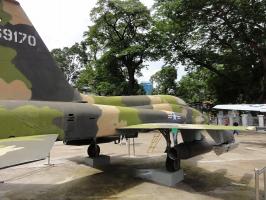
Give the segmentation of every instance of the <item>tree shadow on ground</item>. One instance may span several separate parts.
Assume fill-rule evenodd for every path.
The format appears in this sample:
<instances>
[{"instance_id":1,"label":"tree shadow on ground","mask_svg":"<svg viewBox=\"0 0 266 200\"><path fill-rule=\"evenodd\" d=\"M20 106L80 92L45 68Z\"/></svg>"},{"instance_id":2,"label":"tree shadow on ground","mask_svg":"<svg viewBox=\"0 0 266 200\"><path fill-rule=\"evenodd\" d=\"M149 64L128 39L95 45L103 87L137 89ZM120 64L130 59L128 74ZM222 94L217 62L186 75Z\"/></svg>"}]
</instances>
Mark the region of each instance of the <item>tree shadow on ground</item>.
<instances>
[{"instance_id":1,"label":"tree shadow on ground","mask_svg":"<svg viewBox=\"0 0 266 200\"><path fill-rule=\"evenodd\" d=\"M188 164L183 164L182 168L183 167L186 174L185 178L183 182L185 184L192 188L194 192L198 192L217 198L228 200L249 200L255 198L254 188L248 185L252 179L252 175L247 173L243 175L240 181L233 180L227 177L226 178L227 169L221 169L211 172L204 169L196 166L192 166Z\"/></svg>"},{"instance_id":2,"label":"tree shadow on ground","mask_svg":"<svg viewBox=\"0 0 266 200\"><path fill-rule=\"evenodd\" d=\"M249 184L253 178L253 174L245 173L240 179L240 181L233 180L227 177L226 178L227 169L221 169L211 172L200 167L196 166L189 162L184 161L186 162L182 162L182 167L185 173L185 178L183 182L176 185L174 188L184 190L188 192L194 193L198 193L209 196L223 199L227 200L248 199L246 200L254 199L254 188L249 186ZM113 163L109 166L102 167L98 168L108 174L115 171L122 174L126 174L131 177L135 177L138 169L149 169L160 168L160 169L164 167L165 156L152 157L140 158L123 158L116 156L117 157L112 157ZM82 158L76 158L80 164L86 164L82 160ZM146 183L148 181L140 179ZM200 155L198 159L200 160Z\"/></svg>"}]
</instances>

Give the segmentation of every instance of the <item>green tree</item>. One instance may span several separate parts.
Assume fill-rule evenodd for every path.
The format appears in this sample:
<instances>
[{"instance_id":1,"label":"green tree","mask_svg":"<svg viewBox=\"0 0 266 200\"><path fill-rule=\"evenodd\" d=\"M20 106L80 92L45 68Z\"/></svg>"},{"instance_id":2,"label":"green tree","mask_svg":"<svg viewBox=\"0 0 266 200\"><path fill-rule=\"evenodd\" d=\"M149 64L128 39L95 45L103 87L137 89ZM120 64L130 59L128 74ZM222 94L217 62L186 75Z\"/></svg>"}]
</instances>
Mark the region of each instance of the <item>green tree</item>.
<instances>
[{"instance_id":1,"label":"green tree","mask_svg":"<svg viewBox=\"0 0 266 200\"><path fill-rule=\"evenodd\" d=\"M98 60L89 62L86 67L86 69L82 71L78 80L77 85L78 89L82 90L84 87L88 87L90 92L95 93L95 94L104 96L107 95L118 95L125 94L127 93L126 86L127 86L123 73L120 69L121 68L114 67L112 66L116 66L120 63L117 63L117 59L113 57L104 55Z\"/></svg>"},{"instance_id":2,"label":"green tree","mask_svg":"<svg viewBox=\"0 0 266 200\"><path fill-rule=\"evenodd\" d=\"M223 87L223 94L234 93L234 99L222 98L225 103L229 101L236 102L240 99L248 101L253 101L262 102L266 100L266 5L265 0L260 1L258 0L251 1L247 0L211 0L202 0L198 1L190 0L157 0L155 5L156 13L156 21L154 30L155 52L160 55L169 63L181 63L191 69L196 69L205 68L211 71L214 78L216 85L228 85L231 87Z\"/></svg>"},{"instance_id":3,"label":"green tree","mask_svg":"<svg viewBox=\"0 0 266 200\"><path fill-rule=\"evenodd\" d=\"M191 104L199 102L209 101L216 102L216 98L214 90L214 88L210 86L212 82L211 76L209 71L205 69L200 69L202 70L195 70L190 72L184 76L182 78L178 83L177 86L177 91L176 95L181 98L185 100L187 103Z\"/></svg>"},{"instance_id":4,"label":"green tree","mask_svg":"<svg viewBox=\"0 0 266 200\"><path fill-rule=\"evenodd\" d=\"M65 47L61 49L60 48L54 49L51 52L51 53L55 60L58 66L62 71L64 73L65 77L70 84L75 85L81 70L87 62L87 55L84 55L83 45L76 43L76 44L69 48L70 47Z\"/></svg>"},{"instance_id":5,"label":"green tree","mask_svg":"<svg viewBox=\"0 0 266 200\"><path fill-rule=\"evenodd\" d=\"M91 13L91 18L94 23L85 34L85 42L90 52L93 52L91 57L94 61L91 68L97 73L105 71L104 73L108 73L111 75L103 76L104 80L102 81L112 84L120 83L116 81L122 81L123 86L126 80L128 87L123 91L127 90L127 94L136 94L139 90L137 82L135 79L135 75L140 73L140 71L144 66L143 64L144 60L148 59L150 55L149 44L147 35L148 35L151 25L151 19L149 10L138 0L99 0L96 6ZM118 80L113 81L112 75L118 76ZM120 76L124 76L124 80L120 80Z\"/></svg>"},{"instance_id":6,"label":"green tree","mask_svg":"<svg viewBox=\"0 0 266 200\"><path fill-rule=\"evenodd\" d=\"M177 72L176 68L171 66L166 66L161 69L161 70L157 72L153 75L151 77L151 81L156 87L153 93L156 94L175 94L176 90L176 86Z\"/></svg>"}]
</instances>

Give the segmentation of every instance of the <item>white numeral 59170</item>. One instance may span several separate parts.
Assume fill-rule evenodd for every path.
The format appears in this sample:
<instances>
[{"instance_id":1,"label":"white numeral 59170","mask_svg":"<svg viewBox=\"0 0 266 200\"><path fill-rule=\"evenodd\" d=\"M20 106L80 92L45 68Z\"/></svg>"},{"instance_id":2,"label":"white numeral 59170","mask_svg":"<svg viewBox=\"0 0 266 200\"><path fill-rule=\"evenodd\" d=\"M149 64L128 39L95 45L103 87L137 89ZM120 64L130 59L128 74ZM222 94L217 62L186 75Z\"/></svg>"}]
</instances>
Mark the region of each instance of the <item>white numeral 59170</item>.
<instances>
[{"instance_id":1,"label":"white numeral 59170","mask_svg":"<svg viewBox=\"0 0 266 200\"><path fill-rule=\"evenodd\" d=\"M7 41L13 41L13 42L21 44L26 43L30 46L36 46L36 40L35 36L31 35L29 35L25 33L14 31L14 32L10 29L0 29L0 39L3 39Z\"/></svg>"}]
</instances>

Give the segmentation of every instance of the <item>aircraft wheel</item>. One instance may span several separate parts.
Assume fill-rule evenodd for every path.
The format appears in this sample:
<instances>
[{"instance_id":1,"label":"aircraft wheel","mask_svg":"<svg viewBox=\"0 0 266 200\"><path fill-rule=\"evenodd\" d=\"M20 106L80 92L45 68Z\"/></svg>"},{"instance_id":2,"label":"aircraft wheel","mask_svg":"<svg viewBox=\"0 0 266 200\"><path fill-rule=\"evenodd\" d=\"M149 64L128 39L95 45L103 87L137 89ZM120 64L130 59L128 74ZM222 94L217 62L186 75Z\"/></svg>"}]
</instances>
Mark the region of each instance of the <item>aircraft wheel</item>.
<instances>
[{"instance_id":1,"label":"aircraft wheel","mask_svg":"<svg viewBox=\"0 0 266 200\"><path fill-rule=\"evenodd\" d=\"M167 171L172 172L178 171L180 168L180 160L178 159L172 159L168 156L167 155L166 162L166 167Z\"/></svg>"},{"instance_id":2,"label":"aircraft wheel","mask_svg":"<svg viewBox=\"0 0 266 200\"><path fill-rule=\"evenodd\" d=\"M100 153L100 149L99 145L95 144L92 144L88 147L87 152L88 156L92 158L99 157Z\"/></svg>"}]
</instances>

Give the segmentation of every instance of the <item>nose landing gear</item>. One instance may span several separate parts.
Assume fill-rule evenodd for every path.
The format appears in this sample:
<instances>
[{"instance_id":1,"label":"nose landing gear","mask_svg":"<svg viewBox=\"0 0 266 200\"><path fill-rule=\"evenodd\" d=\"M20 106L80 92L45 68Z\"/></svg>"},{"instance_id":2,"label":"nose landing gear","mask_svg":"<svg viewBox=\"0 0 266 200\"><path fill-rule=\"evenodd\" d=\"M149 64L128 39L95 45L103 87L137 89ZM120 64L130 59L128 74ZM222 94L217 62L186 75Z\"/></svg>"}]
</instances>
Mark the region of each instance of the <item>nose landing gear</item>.
<instances>
[{"instance_id":1,"label":"nose landing gear","mask_svg":"<svg viewBox=\"0 0 266 200\"><path fill-rule=\"evenodd\" d=\"M94 142L91 144L90 145L87 150L87 153L90 158L94 158L99 157L100 153L100 149L99 145L98 145Z\"/></svg>"}]
</instances>

